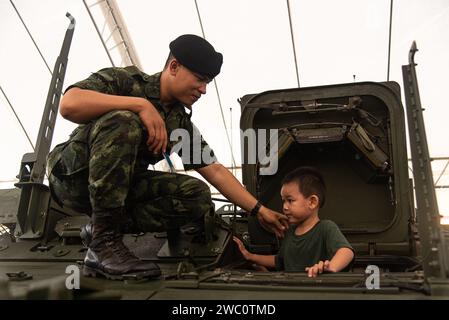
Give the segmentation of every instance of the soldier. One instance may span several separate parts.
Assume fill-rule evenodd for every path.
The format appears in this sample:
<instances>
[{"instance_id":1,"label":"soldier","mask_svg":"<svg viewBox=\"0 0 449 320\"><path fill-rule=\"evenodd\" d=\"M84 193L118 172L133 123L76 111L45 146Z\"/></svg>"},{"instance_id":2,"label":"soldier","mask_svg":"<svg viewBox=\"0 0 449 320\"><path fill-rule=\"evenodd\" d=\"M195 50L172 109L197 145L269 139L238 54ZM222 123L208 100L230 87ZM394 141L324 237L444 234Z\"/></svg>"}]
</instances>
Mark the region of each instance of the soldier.
<instances>
[{"instance_id":1,"label":"soldier","mask_svg":"<svg viewBox=\"0 0 449 320\"><path fill-rule=\"evenodd\" d=\"M182 157L185 170L194 169L219 190L222 194L242 208L256 214L264 227L281 236L288 225L286 217L261 205L224 166L218 163L212 151L191 121L191 107L206 91L206 86L220 71L223 58L206 39L193 35L182 35L170 43L170 53L163 71L150 76L133 66L122 68L107 68L94 73L86 79L68 87L61 101L60 112L63 117L80 125L73 131L68 141L56 146L48 158L49 181L53 198L60 204L91 215L92 230L85 230L91 238L85 260L84 274L95 276L99 274L112 279L122 279L123 275L134 274L147 277L160 276L160 269L155 263L141 261L122 243L122 233L132 231L153 232L179 230L179 227L193 221L202 226L206 218L213 218L214 207L208 186L200 180L186 175L148 170L148 166L161 160L179 141L169 141L170 134L175 130L183 129L189 136L188 147L176 151ZM209 159L193 160L197 151L209 155ZM196 140L200 143L200 150L193 145Z\"/></svg>"}]
</instances>

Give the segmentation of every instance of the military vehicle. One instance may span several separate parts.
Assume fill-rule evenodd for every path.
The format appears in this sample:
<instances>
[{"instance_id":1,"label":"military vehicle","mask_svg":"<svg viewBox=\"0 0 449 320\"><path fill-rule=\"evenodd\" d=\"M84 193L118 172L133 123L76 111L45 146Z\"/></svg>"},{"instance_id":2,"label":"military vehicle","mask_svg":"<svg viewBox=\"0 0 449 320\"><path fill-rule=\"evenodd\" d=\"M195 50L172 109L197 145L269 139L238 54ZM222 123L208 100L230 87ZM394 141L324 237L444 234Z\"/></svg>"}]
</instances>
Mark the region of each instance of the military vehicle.
<instances>
[{"instance_id":1,"label":"military vehicle","mask_svg":"<svg viewBox=\"0 0 449 320\"><path fill-rule=\"evenodd\" d=\"M355 249L356 257L348 272L325 273L316 278L309 278L305 272L257 271L242 258L231 237L236 235L243 239L250 251L258 253L276 253L281 242L260 226L256 219L228 202L216 211L218 222L210 232L213 236L207 245L196 243L186 231L176 243L169 241L165 233L127 234L124 241L138 257L158 263L163 271L161 278L149 280L130 277L120 281L84 277L80 271L86 251L80 236L80 228L90 220L86 214L61 207L52 199L48 186L44 185L45 160L50 148L75 20L70 16L71 21L53 75L35 150L23 156L16 189L0 190L0 224L4 230L0 239L0 299L176 299L215 300L244 299L449 299L449 265L448 232L440 225L416 75L414 57L417 48L414 43L410 49L408 65L403 66L404 86L414 180L408 175L405 119L400 86L395 82L365 82L270 91L246 95L239 100L242 112L240 125L243 133L250 129L272 129L272 135L255 137L254 141L243 135L244 159L248 159L250 149L256 148L256 154L267 155L267 148L278 146L272 159L278 162L277 171L266 175L267 159L259 159L253 163L243 160L243 182L247 189L268 207L281 211L280 182L288 171L302 165L313 165L323 173L328 187L327 203L320 213L321 218L335 221Z\"/></svg>"}]
</instances>

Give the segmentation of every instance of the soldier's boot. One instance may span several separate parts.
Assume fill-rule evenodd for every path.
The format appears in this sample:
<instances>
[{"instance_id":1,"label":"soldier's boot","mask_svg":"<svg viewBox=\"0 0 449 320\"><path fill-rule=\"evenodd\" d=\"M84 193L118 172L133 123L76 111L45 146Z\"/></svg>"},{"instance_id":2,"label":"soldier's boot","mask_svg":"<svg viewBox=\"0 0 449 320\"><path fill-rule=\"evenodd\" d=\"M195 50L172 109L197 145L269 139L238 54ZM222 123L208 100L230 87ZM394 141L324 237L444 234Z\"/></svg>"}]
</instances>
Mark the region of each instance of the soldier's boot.
<instances>
[{"instance_id":1,"label":"soldier's boot","mask_svg":"<svg viewBox=\"0 0 449 320\"><path fill-rule=\"evenodd\" d=\"M81 227L80 234L81 240L83 244L85 247L89 247L90 244L92 240L92 224L90 221L89 223Z\"/></svg>"},{"instance_id":2,"label":"soldier's boot","mask_svg":"<svg viewBox=\"0 0 449 320\"><path fill-rule=\"evenodd\" d=\"M167 240L168 247L171 253L169 254L173 255L176 255L181 253L183 248L182 237L181 231L179 227L172 227L174 228L169 228L166 230Z\"/></svg>"},{"instance_id":3,"label":"soldier's boot","mask_svg":"<svg viewBox=\"0 0 449 320\"><path fill-rule=\"evenodd\" d=\"M214 241L218 239L217 232L219 225L217 218L213 209L211 209L211 215L205 215L204 220L204 231L205 239L207 243Z\"/></svg>"},{"instance_id":4,"label":"soldier's boot","mask_svg":"<svg viewBox=\"0 0 449 320\"><path fill-rule=\"evenodd\" d=\"M84 262L83 275L96 277L100 275L112 280L137 279L156 277L161 275L160 268L155 264L151 262L145 262L136 257L123 243L123 237L120 231L120 214L115 213L103 214L100 217L94 214L92 225L92 238Z\"/></svg>"},{"instance_id":5,"label":"soldier's boot","mask_svg":"<svg viewBox=\"0 0 449 320\"><path fill-rule=\"evenodd\" d=\"M182 227L183 233L187 234L188 235L198 235L204 233L205 229L205 227L204 216L200 216L202 217L198 218L187 224Z\"/></svg>"},{"instance_id":6,"label":"soldier's boot","mask_svg":"<svg viewBox=\"0 0 449 320\"><path fill-rule=\"evenodd\" d=\"M186 234L193 235L192 242L195 243L201 243L206 244L217 240L218 238L217 232L219 228L219 224L215 215L211 214L212 215L206 215L199 218L193 221L188 225L189 227L185 232Z\"/></svg>"}]
</instances>

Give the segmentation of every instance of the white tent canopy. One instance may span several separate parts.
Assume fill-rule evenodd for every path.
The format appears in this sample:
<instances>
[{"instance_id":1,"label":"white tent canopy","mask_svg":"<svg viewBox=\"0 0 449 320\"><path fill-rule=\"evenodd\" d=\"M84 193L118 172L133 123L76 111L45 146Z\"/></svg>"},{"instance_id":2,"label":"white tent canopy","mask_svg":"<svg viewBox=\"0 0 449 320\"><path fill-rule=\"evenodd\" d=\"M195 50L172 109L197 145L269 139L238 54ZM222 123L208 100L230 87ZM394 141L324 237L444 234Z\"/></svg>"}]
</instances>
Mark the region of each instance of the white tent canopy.
<instances>
[{"instance_id":1,"label":"white tent canopy","mask_svg":"<svg viewBox=\"0 0 449 320\"><path fill-rule=\"evenodd\" d=\"M225 56L222 72L216 79L225 121L221 116L217 92L213 84L209 86L207 95L194 105L193 119L223 164L231 166L231 150L224 130L224 120L232 138L233 152L238 166L240 162L239 119L240 109L237 99L245 94L297 86L295 66L286 0L210 0L132 1L116 0L144 72L151 74L161 70L168 54L168 43L179 35L185 33L202 34L198 13L199 11L206 38ZM291 18L301 87L349 82L355 81L385 81L387 77L390 12L390 0L339 0L290 0ZM449 85L445 78L449 73L449 36L449 3L445 0L424 1L416 0L394 0L391 45L390 79L402 85L401 65L407 64L408 51L413 40L417 42L419 50L416 57L422 104L426 107L425 117L431 157L448 156L449 145L446 120L449 112L444 104ZM51 69L59 52L68 21L64 14L69 11L77 20L64 86L85 78L92 72L111 64L82 0L12 0ZM10 1L2 0L0 4L0 39L2 46L0 53L0 85L10 100L33 142L35 142L51 76L13 7ZM22 155L32 149L4 97L0 94L1 151L0 181L14 181ZM75 125L59 117L53 139L53 145L65 140ZM449 203L446 189L438 189L440 212L449 214ZM434 173L437 178L444 167L443 163L434 165ZM449 177L444 173L438 184L449 185ZM97 17L101 12L92 6L93 15Z\"/></svg>"}]
</instances>

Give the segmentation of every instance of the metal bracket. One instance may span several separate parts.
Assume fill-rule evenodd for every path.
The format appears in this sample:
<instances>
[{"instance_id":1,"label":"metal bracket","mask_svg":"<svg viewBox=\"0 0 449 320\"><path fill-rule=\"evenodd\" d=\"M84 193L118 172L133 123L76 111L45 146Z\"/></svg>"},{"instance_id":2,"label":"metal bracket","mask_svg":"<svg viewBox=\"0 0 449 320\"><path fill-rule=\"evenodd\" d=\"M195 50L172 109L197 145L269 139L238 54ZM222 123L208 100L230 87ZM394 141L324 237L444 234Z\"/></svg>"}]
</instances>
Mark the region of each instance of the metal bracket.
<instances>
[{"instance_id":1,"label":"metal bracket","mask_svg":"<svg viewBox=\"0 0 449 320\"><path fill-rule=\"evenodd\" d=\"M32 275L27 273L23 271L19 271L19 272L6 273L7 276L9 281L22 281L32 279L33 277Z\"/></svg>"}]
</instances>

